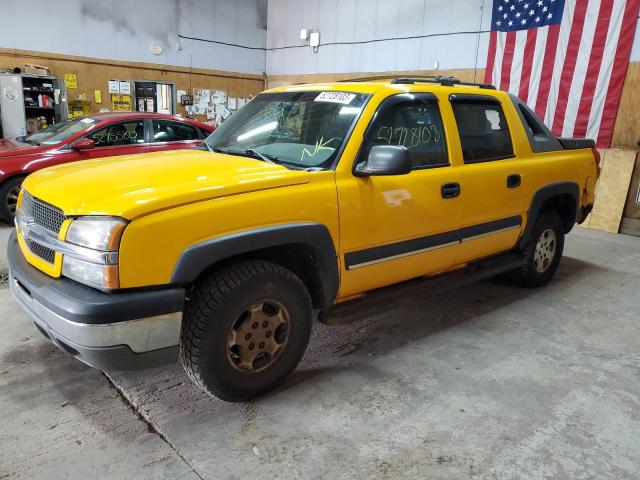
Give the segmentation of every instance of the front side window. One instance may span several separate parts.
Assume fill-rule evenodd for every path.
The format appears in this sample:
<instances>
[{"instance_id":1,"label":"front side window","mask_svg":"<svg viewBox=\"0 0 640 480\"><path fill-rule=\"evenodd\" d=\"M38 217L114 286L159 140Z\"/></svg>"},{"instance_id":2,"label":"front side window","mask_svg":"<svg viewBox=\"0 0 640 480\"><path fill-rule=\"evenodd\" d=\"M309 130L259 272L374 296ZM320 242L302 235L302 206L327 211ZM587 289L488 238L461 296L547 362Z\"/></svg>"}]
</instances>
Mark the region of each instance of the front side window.
<instances>
[{"instance_id":1,"label":"front side window","mask_svg":"<svg viewBox=\"0 0 640 480\"><path fill-rule=\"evenodd\" d=\"M513 149L507 123L502 109L499 102L490 100L454 100L452 105L458 128L465 163L474 163L503 159L513 157Z\"/></svg>"},{"instance_id":2,"label":"front side window","mask_svg":"<svg viewBox=\"0 0 640 480\"><path fill-rule=\"evenodd\" d=\"M206 139L206 143L211 150L238 155L255 157L259 154L274 162L299 168L331 168L352 126L362 111L368 95L346 92L303 91L299 92L267 93L258 95L230 117Z\"/></svg>"},{"instance_id":3,"label":"front side window","mask_svg":"<svg viewBox=\"0 0 640 480\"><path fill-rule=\"evenodd\" d=\"M152 142L165 142L182 141L197 140L199 136L197 128L188 124L184 123L162 120L154 120L153 125Z\"/></svg>"},{"instance_id":4,"label":"front side window","mask_svg":"<svg viewBox=\"0 0 640 480\"><path fill-rule=\"evenodd\" d=\"M426 99L397 102L386 108L382 105L380 114L376 119L369 132L364 151L368 153L371 147L379 145L393 145L406 147L409 151L410 158L414 169L444 166L449 164L443 124L435 97Z\"/></svg>"},{"instance_id":5,"label":"front side window","mask_svg":"<svg viewBox=\"0 0 640 480\"><path fill-rule=\"evenodd\" d=\"M144 120L134 120L132 121L112 124L96 131L90 134L87 138L94 140L96 147L107 147L127 145L132 145L145 143L144 124Z\"/></svg>"}]
</instances>

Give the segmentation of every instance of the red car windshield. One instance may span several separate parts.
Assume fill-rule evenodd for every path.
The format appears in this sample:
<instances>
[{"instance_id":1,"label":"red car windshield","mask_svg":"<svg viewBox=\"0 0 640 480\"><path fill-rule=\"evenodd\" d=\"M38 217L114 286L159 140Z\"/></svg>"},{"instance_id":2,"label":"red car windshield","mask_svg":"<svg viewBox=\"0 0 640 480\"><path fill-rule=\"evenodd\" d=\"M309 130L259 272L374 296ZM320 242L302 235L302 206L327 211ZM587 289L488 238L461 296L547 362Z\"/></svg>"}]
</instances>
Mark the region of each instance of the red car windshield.
<instances>
[{"instance_id":1,"label":"red car windshield","mask_svg":"<svg viewBox=\"0 0 640 480\"><path fill-rule=\"evenodd\" d=\"M97 120L90 118L76 118L59 124L53 125L41 131L28 136L24 138L24 141L40 145L53 145L58 144L70 137L86 130L96 124Z\"/></svg>"}]
</instances>

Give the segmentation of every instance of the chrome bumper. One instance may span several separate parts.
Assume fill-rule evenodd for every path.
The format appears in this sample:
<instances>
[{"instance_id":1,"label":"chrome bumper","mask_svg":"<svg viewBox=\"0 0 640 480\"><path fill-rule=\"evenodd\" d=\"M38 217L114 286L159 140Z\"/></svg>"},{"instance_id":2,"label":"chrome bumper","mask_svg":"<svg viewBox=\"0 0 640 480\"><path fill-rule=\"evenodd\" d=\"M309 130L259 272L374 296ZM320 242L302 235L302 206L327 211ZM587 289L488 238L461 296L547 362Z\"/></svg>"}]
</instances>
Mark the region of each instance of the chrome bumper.
<instances>
[{"instance_id":1,"label":"chrome bumper","mask_svg":"<svg viewBox=\"0 0 640 480\"><path fill-rule=\"evenodd\" d=\"M26 262L19 248L14 232L10 237L7 251L10 268L9 282L11 293L15 300L45 336L57 346L87 364L100 369L140 369L177 360L177 346L179 342L185 290L178 288L159 290L105 293L86 287L64 278L54 279L41 273Z\"/></svg>"}]
</instances>

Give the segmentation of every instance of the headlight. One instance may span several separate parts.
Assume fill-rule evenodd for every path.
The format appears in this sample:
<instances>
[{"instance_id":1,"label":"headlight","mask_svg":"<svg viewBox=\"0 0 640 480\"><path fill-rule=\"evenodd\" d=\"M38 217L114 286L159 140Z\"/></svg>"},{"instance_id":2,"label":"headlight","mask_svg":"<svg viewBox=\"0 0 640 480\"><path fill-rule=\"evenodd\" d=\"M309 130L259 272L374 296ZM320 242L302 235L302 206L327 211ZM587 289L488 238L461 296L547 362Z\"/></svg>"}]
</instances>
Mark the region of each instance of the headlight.
<instances>
[{"instance_id":1,"label":"headlight","mask_svg":"<svg viewBox=\"0 0 640 480\"><path fill-rule=\"evenodd\" d=\"M119 243L126 224L125 220L108 217L85 217L74 220L71 224L66 235L66 241L78 245L102 251L113 251L118 249Z\"/></svg>"},{"instance_id":2,"label":"headlight","mask_svg":"<svg viewBox=\"0 0 640 480\"><path fill-rule=\"evenodd\" d=\"M62 275L86 285L101 289L113 289L119 287L118 257L118 250L123 231L127 223L121 219L109 217L82 217L73 221L67 230L66 241L70 248L63 255Z\"/></svg>"}]
</instances>

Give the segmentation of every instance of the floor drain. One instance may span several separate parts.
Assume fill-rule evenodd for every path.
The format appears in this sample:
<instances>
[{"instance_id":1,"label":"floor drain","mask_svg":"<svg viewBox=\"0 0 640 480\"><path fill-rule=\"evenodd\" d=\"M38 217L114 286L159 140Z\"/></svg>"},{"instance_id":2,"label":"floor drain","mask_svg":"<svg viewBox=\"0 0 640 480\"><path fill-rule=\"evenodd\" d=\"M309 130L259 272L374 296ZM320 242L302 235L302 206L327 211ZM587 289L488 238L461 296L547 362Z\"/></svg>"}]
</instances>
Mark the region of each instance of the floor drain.
<instances>
[{"instance_id":1,"label":"floor drain","mask_svg":"<svg viewBox=\"0 0 640 480\"><path fill-rule=\"evenodd\" d=\"M4 269L0 270L0 286L9 284L8 283L9 278L9 274L8 270Z\"/></svg>"}]
</instances>

